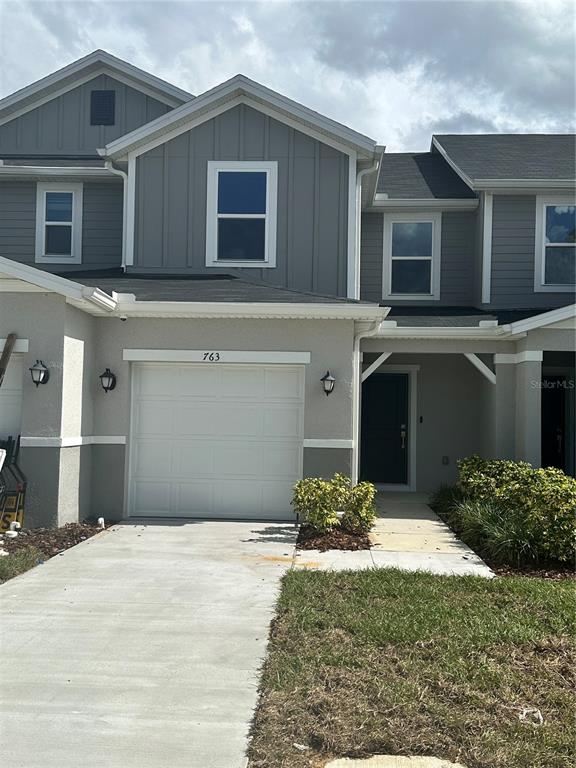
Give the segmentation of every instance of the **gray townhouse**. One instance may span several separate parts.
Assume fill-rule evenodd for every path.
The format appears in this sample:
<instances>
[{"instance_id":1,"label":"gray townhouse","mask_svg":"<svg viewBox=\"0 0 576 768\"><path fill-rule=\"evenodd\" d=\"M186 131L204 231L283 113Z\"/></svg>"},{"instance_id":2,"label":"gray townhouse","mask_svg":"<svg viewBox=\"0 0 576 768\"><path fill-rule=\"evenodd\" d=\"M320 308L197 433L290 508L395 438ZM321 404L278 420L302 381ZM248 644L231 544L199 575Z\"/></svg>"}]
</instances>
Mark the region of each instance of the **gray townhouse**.
<instances>
[{"instance_id":1,"label":"gray townhouse","mask_svg":"<svg viewBox=\"0 0 576 768\"><path fill-rule=\"evenodd\" d=\"M575 138L571 135L435 135L428 152L393 154L368 137L240 75L196 97L103 51L97 51L0 101L0 347L5 369L0 389L0 438L20 436L20 463L29 480L27 524L57 525L95 515L113 519L150 516L291 519L291 488L298 477L342 471L387 489L427 492L456 479L457 459L475 453L557 466L574 475L575 207Z\"/></svg>"}]
</instances>

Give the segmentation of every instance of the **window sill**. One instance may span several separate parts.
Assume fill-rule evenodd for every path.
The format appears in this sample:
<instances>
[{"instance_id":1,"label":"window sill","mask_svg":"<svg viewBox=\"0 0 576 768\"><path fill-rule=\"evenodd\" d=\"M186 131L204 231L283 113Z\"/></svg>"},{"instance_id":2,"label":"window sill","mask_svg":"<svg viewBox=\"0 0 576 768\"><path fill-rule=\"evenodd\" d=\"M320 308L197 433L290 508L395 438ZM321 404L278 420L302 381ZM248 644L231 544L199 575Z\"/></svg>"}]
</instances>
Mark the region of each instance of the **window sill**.
<instances>
[{"instance_id":1,"label":"window sill","mask_svg":"<svg viewBox=\"0 0 576 768\"><path fill-rule=\"evenodd\" d=\"M382 297L384 301L440 301L440 295L423 294L386 294Z\"/></svg>"},{"instance_id":2,"label":"window sill","mask_svg":"<svg viewBox=\"0 0 576 768\"><path fill-rule=\"evenodd\" d=\"M255 268L260 269L271 268L275 268L275 264L268 262L244 261L207 261L205 266L212 268Z\"/></svg>"},{"instance_id":3,"label":"window sill","mask_svg":"<svg viewBox=\"0 0 576 768\"><path fill-rule=\"evenodd\" d=\"M80 256L76 257L56 256L44 256L36 255L35 259L35 263L40 264L59 264L66 265L64 264L74 265L81 264L82 260Z\"/></svg>"}]
</instances>

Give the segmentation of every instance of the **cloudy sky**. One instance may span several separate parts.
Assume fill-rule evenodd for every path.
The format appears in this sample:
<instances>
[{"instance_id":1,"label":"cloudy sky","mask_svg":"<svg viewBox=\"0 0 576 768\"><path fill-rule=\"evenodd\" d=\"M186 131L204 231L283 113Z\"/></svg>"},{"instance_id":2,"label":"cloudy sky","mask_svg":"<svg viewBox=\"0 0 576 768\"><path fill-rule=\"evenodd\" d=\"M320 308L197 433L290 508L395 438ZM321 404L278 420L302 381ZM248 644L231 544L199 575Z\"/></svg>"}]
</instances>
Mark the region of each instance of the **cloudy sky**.
<instances>
[{"instance_id":1,"label":"cloudy sky","mask_svg":"<svg viewBox=\"0 0 576 768\"><path fill-rule=\"evenodd\" d=\"M571 0L429 0L321 2L167 2L117 0L113 2L0 1L0 97L22 87L99 47L197 94L240 72L368 135L394 151L427 149L432 132L564 132L574 130L576 65L574 31L576 4Z\"/></svg>"}]
</instances>

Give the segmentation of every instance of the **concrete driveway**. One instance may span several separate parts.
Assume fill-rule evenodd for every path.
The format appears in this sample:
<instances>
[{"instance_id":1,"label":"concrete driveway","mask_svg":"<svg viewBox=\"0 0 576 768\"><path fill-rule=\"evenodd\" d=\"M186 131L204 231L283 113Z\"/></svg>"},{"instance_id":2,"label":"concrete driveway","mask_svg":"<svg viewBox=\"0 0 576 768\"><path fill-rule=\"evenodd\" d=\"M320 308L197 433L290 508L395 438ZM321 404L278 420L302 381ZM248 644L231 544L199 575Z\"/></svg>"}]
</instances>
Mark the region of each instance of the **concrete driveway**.
<instances>
[{"instance_id":1,"label":"concrete driveway","mask_svg":"<svg viewBox=\"0 0 576 768\"><path fill-rule=\"evenodd\" d=\"M12 768L238 768L243 767L247 735L257 696L258 674L264 655L281 575L291 566L295 536L294 526L270 523L184 521L119 525L5 584L0 590L1 686L1 763Z\"/></svg>"}]
</instances>

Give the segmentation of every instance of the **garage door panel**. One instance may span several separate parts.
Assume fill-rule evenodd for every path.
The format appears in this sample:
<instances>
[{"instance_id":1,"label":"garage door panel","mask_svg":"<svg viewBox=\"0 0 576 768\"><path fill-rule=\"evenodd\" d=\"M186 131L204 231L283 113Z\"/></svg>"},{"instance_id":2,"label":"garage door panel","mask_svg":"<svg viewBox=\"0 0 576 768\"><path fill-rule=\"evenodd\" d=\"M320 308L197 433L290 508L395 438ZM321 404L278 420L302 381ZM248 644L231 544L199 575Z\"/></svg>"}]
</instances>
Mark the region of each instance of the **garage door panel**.
<instances>
[{"instance_id":1,"label":"garage door panel","mask_svg":"<svg viewBox=\"0 0 576 768\"><path fill-rule=\"evenodd\" d=\"M293 485L302 475L303 407L303 368L294 366L167 364L143 364L134 368L135 377L131 450L130 511L132 515L264 519L268 518L285 519L292 516L290 503Z\"/></svg>"}]
</instances>

